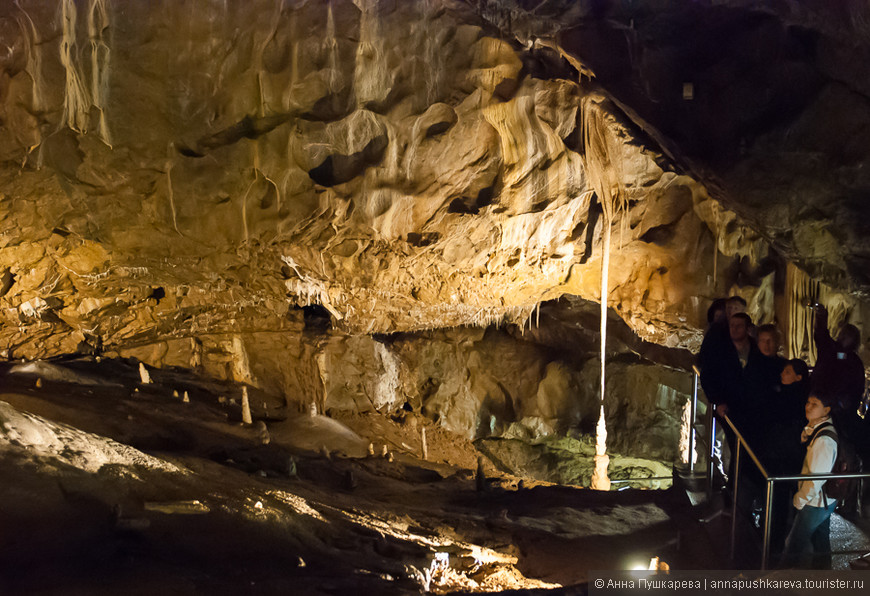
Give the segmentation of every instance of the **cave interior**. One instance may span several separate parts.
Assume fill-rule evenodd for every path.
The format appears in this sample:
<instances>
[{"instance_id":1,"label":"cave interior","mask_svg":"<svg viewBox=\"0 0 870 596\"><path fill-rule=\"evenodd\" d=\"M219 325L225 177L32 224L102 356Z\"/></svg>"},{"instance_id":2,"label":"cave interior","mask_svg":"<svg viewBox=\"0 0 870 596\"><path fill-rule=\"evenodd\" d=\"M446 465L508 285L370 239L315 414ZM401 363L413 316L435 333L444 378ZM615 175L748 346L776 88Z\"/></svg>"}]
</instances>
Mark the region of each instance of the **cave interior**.
<instances>
[{"instance_id":1,"label":"cave interior","mask_svg":"<svg viewBox=\"0 0 870 596\"><path fill-rule=\"evenodd\" d=\"M0 3L0 594L267 594L541 592L587 593L591 570L647 568L652 558L675 569L758 569L762 540L746 518L736 555L729 551L723 501L700 488L708 460L703 392L691 423L696 361L713 299L741 295L753 323L777 325L781 356L815 362L813 302L827 306L831 333L848 322L861 330L860 358L870 361L870 7L865 2L706 0L20 0ZM870 522L833 516L834 569L870 549Z\"/></svg>"}]
</instances>

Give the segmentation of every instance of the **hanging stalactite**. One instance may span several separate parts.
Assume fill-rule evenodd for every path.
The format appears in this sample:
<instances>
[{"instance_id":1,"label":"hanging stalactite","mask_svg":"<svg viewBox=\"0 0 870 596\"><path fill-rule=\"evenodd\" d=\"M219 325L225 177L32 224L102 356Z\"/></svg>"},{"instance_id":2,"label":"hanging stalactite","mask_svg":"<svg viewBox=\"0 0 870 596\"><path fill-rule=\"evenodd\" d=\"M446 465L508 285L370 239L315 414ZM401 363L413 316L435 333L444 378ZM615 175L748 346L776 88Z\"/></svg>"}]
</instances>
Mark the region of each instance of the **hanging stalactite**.
<instances>
[{"instance_id":1,"label":"hanging stalactite","mask_svg":"<svg viewBox=\"0 0 870 596\"><path fill-rule=\"evenodd\" d=\"M608 122L600 105L601 98L586 97L583 102L582 120L584 148L584 162L587 178L598 196L603 213L602 224L601 312L600 335L600 394L601 402L600 415L596 430L596 444L595 467L592 478L592 489L609 490L610 482L607 473L609 458L606 453L606 429L604 399L606 387L606 345L609 268L612 225L620 222L620 245L624 236L625 218L620 217L627 211L627 198L623 185L622 165L624 160L621 154L623 145L612 130L612 123Z\"/></svg>"},{"instance_id":2,"label":"hanging stalactite","mask_svg":"<svg viewBox=\"0 0 870 596\"><path fill-rule=\"evenodd\" d=\"M808 308L808 305L820 301L820 283L812 279L804 272L793 265L789 264L788 278L790 282L789 302L788 353L790 358L803 358L811 365L815 363L816 357L816 347L813 338L813 329L815 314L813 309Z\"/></svg>"}]
</instances>

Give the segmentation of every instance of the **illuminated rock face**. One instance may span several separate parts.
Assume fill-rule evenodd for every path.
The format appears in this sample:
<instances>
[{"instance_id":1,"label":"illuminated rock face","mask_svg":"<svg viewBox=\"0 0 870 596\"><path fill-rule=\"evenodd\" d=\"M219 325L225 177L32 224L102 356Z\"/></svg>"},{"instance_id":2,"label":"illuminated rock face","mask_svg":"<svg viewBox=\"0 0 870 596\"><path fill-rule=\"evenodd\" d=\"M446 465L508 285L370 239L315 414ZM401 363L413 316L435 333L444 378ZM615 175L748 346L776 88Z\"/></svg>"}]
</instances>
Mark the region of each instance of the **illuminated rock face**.
<instances>
[{"instance_id":1,"label":"illuminated rock face","mask_svg":"<svg viewBox=\"0 0 870 596\"><path fill-rule=\"evenodd\" d=\"M697 348L708 300L741 283L757 320L773 316L771 282L739 279L746 267L768 256L769 247L732 212L721 207L696 180L682 173L599 89L581 81L573 63L540 43L524 48L486 27L469 6L452 2L357 2L24 0L0 5L0 33L8 51L0 57L0 346L8 357L31 358L94 348L250 383L327 411L399 407L408 399L462 434L474 437L524 421L533 434L589 422L573 397L584 363L543 354L486 359L465 345L477 330L445 347L422 332L460 326L509 325L515 344L521 327L534 339L538 304L565 296L600 301L602 212L590 184L582 137L583 117L590 119L621 149L609 158L628 202L626 212L613 223L608 303L640 338L670 347ZM499 387L509 368L527 366L516 388ZM398 345L386 344L376 334L403 334ZM312 315L308 305L321 305L329 316Z\"/></svg>"},{"instance_id":2,"label":"illuminated rock face","mask_svg":"<svg viewBox=\"0 0 870 596\"><path fill-rule=\"evenodd\" d=\"M73 350L82 340L118 347L217 333L276 331L288 328L287 307L322 303L340 327L354 333L390 332L503 322L525 323L538 303L567 293L597 300L601 233L597 205L587 181L578 129L582 102L625 144L619 169L630 200L629 221L617 223L611 281L612 302L640 336L673 346L695 346L700 305L691 297L712 295L713 228L748 237L725 253L764 251L690 179L677 174L606 99L583 89L574 70L551 51L520 51L473 24L473 15L423 2L235 3L38 0L3 7L0 17L11 52L0 66L8 83L2 102L2 204L3 342L14 356L33 357Z\"/></svg>"}]
</instances>

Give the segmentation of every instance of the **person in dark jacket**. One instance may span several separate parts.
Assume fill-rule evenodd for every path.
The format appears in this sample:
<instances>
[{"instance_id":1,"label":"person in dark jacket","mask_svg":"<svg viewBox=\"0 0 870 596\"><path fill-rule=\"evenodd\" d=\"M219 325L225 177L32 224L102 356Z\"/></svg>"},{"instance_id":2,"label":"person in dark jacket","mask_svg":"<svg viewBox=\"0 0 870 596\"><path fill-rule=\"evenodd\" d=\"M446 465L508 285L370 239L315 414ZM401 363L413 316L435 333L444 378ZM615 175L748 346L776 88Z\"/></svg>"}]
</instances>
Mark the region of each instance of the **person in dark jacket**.
<instances>
[{"instance_id":1,"label":"person in dark jacket","mask_svg":"<svg viewBox=\"0 0 870 596\"><path fill-rule=\"evenodd\" d=\"M726 414L730 403L742 394L740 383L736 383L732 375L735 370L735 365L739 363L730 330L731 319L745 308L746 302L740 296L733 296L725 302L725 317L717 316L714 311L714 318L705 336L699 354L699 365L701 373L701 384L708 401L715 406L719 414Z\"/></svg>"},{"instance_id":2,"label":"person in dark jacket","mask_svg":"<svg viewBox=\"0 0 870 596\"><path fill-rule=\"evenodd\" d=\"M839 412L855 413L860 403L865 387L865 373L863 363L856 352L860 345L860 332L854 325L846 324L841 327L837 339L833 339L828 329L828 310L822 305L815 305L814 339L817 350L817 358L811 379L811 390L820 390L832 395L836 398L833 416L836 424ZM843 433L846 428L839 428Z\"/></svg>"},{"instance_id":3,"label":"person in dark jacket","mask_svg":"<svg viewBox=\"0 0 870 596\"><path fill-rule=\"evenodd\" d=\"M801 359L792 359L787 362L780 375L780 382L767 407L768 418L763 423L767 430L760 457L770 475L796 475L800 473L805 450L794 438L799 437L805 424L805 405L809 395L809 374L807 364ZM771 526L771 553L777 556L781 553L789 527L790 502L796 488L788 483L776 483L773 489L773 508Z\"/></svg>"},{"instance_id":4,"label":"person in dark jacket","mask_svg":"<svg viewBox=\"0 0 870 596\"><path fill-rule=\"evenodd\" d=\"M716 415L720 418L729 417L741 433L753 424L753 419L747 408L747 379L746 368L751 360L757 359L760 354L748 334L752 319L743 312L733 312L727 323L727 340L721 337L721 328L711 328L699 355L701 367L701 382L708 400L715 408ZM723 429L731 454L729 459L733 463L736 453L736 438L730 428L723 423ZM726 472L733 469L730 465L726 471L719 461L718 469L727 477L728 486L733 486L733 477Z\"/></svg>"},{"instance_id":5,"label":"person in dark jacket","mask_svg":"<svg viewBox=\"0 0 870 596\"><path fill-rule=\"evenodd\" d=\"M811 390L829 393L835 399L831 414L834 424L843 439L851 445L864 464L865 470L870 463L870 419L861 418L857 411L862 400L865 389L865 372L863 363L856 352L860 345L860 331L852 324L843 324L835 341L828 330L828 310L822 305L815 305L814 339L817 347L817 360L811 378ZM857 499L849 498L843 502L838 510L841 514L855 512L858 507Z\"/></svg>"}]
</instances>

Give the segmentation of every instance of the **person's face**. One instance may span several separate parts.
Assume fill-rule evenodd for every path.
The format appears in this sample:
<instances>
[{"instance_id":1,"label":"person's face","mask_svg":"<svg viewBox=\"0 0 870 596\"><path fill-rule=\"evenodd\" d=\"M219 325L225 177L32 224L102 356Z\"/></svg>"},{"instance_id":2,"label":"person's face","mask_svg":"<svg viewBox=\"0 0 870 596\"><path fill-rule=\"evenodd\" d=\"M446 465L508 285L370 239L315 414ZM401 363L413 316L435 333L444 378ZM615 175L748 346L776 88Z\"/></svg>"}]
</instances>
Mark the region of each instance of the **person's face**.
<instances>
[{"instance_id":1,"label":"person's face","mask_svg":"<svg viewBox=\"0 0 870 596\"><path fill-rule=\"evenodd\" d=\"M802 376L797 374L794 370L793 366L787 364L782 371L780 376L781 378L781 384L785 386L798 382L802 380Z\"/></svg>"},{"instance_id":2,"label":"person's face","mask_svg":"<svg viewBox=\"0 0 870 596\"><path fill-rule=\"evenodd\" d=\"M848 328L844 325L839 331L837 339L838 344L841 346L842 350L848 352L856 350L858 347L857 343L853 334L849 332Z\"/></svg>"},{"instance_id":3,"label":"person's face","mask_svg":"<svg viewBox=\"0 0 870 596\"><path fill-rule=\"evenodd\" d=\"M762 354L766 356L775 356L778 349L777 343L774 334L767 332L765 332L758 335L758 347Z\"/></svg>"},{"instance_id":4,"label":"person's face","mask_svg":"<svg viewBox=\"0 0 870 596\"><path fill-rule=\"evenodd\" d=\"M733 341L744 341L747 337L747 326L746 321L741 318L732 318L729 322L729 328L730 336Z\"/></svg>"},{"instance_id":5,"label":"person's face","mask_svg":"<svg viewBox=\"0 0 870 596\"><path fill-rule=\"evenodd\" d=\"M730 320L734 314L745 311L745 306L741 303L737 301L730 301L726 303L726 314L728 319Z\"/></svg>"},{"instance_id":6,"label":"person's face","mask_svg":"<svg viewBox=\"0 0 870 596\"><path fill-rule=\"evenodd\" d=\"M814 396L810 396L807 401L805 407L805 412L807 420L810 421L817 420L826 417L830 412L830 407L824 406L818 398Z\"/></svg>"}]
</instances>

